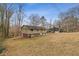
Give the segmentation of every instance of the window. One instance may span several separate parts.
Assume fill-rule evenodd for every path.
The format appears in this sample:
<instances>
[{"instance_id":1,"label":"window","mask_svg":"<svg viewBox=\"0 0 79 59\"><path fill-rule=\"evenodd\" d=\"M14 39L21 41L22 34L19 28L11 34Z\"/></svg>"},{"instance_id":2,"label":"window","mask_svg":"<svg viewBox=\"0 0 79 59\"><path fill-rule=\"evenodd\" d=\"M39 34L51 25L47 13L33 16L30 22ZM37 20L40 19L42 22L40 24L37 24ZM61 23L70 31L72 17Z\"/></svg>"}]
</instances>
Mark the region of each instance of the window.
<instances>
[{"instance_id":1,"label":"window","mask_svg":"<svg viewBox=\"0 0 79 59\"><path fill-rule=\"evenodd\" d=\"M32 31L33 31L33 29L29 29Z\"/></svg>"}]
</instances>

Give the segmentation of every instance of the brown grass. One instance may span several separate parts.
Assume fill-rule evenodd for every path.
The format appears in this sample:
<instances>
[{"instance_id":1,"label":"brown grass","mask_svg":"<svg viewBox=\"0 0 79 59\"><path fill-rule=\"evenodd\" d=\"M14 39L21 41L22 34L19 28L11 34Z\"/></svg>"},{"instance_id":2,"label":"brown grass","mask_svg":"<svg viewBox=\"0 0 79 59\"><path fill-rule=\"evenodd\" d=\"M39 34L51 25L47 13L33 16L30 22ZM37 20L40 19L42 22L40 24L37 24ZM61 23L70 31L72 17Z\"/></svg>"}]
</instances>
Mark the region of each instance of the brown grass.
<instances>
[{"instance_id":1,"label":"brown grass","mask_svg":"<svg viewBox=\"0 0 79 59\"><path fill-rule=\"evenodd\" d=\"M22 56L29 55L33 55L37 56L38 55L43 55L41 56L46 55L46 56L61 55L79 55L79 33L51 33L45 36L42 36L36 37L29 39L31 38L27 39L20 39L12 40L14 39L9 39L4 42L7 49L4 53L4 55L12 55L19 56L17 55Z\"/></svg>"}]
</instances>

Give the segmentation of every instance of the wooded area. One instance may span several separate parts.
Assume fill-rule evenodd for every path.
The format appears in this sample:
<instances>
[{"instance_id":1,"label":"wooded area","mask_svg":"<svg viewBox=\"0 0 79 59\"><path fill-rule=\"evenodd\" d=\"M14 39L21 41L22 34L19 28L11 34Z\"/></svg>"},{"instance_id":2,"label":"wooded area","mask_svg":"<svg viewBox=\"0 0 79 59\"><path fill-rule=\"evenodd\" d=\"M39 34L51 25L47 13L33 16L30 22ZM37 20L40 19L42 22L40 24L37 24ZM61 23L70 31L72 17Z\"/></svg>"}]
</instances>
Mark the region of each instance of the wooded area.
<instances>
[{"instance_id":1,"label":"wooded area","mask_svg":"<svg viewBox=\"0 0 79 59\"><path fill-rule=\"evenodd\" d=\"M61 30L64 32L78 32L79 30L79 7L77 6L75 7L74 7L64 12L61 12L58 17L58 18L59 19L54 22L55 26L56 26Z\"/></svg>"},{"instance_id":2,"label":"wooded area","mask_svg":"<svg viewBox=\"0 0 79 59\"><path fill-rule=\"evenodd\" d=\"M31 14L31 15L27 17L27 12L24 11L24 5L26 4L12 4L8 3L10 4L6 3L8 4L0 4L0 44L2 47L2 42L6 40L4 39L17 37L22 35L22 30L21 29L24 24L22 23L25 22L26 22L27 25L35 27L36 25L36 28L41 27L45 28L46 29L45 33L48 33L50 28L52 30L50 32L54 31L53 32L54 34L55 30L52 29L59 29L56 31L62 32L79 32L79 6L75 6L75 7L69 9L69 10L62 12L59 13L58 17L59 18L52 23L52 19L49 19L49 23L47 20L45 16L41 16L38 14ZM29 18L25 20L24 19L25 17ZM29 19L29 23L28 21Z\"/></svg>"}]
</instances>

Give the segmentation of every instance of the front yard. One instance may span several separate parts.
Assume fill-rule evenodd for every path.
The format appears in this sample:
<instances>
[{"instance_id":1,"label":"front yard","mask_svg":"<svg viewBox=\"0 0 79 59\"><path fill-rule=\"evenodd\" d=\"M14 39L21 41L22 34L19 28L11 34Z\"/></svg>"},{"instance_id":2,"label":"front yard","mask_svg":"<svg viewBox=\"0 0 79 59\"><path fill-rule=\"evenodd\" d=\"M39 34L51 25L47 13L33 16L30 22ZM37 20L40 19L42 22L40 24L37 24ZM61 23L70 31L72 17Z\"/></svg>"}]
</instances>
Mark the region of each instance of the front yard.
<instances>
[{"instance_id":1,"label":"front yard","mask_svg":"<svg viewBox=\"0 0 79 59\"><path fill-rule=\"evenodd\" d=\"M51 34L47 34L46 36L41 36L32 38L24 39L18 39L12 40L14 39L9 39L4 42L4 44L6 47L6 49L3 53L3 55L18 56L26 56L31 55L35 56L39 55L44 56L44 55L48 56L59 55L79 55L79 33L49 33Z\"/></svg>"}]
</instances>

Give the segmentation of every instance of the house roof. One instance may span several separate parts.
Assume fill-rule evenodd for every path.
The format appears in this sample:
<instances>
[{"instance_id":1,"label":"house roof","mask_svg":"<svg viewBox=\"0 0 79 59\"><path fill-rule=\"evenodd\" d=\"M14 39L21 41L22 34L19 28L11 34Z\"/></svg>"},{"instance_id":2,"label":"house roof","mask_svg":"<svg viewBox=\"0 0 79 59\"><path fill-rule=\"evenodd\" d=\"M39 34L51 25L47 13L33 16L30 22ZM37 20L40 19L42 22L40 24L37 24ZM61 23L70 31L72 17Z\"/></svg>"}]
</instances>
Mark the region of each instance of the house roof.
<instances>
[{"instance_id":1,"label":"house roof","mask_svg":"<svg viewBox=\"0 0 79 59\"><path fill-rule=\"evenodd\" d=\"M27 25L23 25L22 28L25 27L29 29L36 29L36 30L47 29L45 27L37 26L33 26Z\"/></svg>"}]
</instances>

